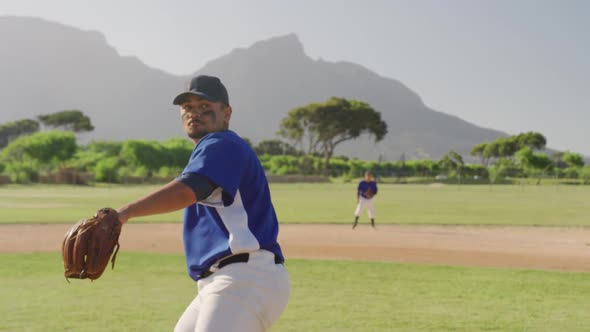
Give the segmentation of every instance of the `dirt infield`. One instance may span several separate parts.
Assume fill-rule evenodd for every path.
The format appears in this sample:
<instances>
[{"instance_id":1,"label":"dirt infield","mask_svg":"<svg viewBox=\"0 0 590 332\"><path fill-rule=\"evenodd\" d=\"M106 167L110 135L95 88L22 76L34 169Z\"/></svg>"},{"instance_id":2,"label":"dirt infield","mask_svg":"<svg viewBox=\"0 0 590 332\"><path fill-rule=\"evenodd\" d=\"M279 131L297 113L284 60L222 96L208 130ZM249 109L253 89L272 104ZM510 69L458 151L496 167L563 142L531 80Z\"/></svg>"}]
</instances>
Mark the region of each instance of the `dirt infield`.
<instances>
[{"instance_id":1,"label":"dirt infield","mask_svg":"<svg viewBox=\"0 0 590 332\"><path fill-rule=\"evenodd\" d=\"M379 226L375 230L364 224L353 230L347 225L281 225L279 240L288 258L363 260L471 266L485 266L590 272L590 229L582 228L504 227L424 226ZM64 234L70 225L0 225L0 253L46 252L59 251ZM132 251L182 253L182 230L180 224L132 224L125 225L121 238L122 251Z\"/></svg>"}]
</instances>

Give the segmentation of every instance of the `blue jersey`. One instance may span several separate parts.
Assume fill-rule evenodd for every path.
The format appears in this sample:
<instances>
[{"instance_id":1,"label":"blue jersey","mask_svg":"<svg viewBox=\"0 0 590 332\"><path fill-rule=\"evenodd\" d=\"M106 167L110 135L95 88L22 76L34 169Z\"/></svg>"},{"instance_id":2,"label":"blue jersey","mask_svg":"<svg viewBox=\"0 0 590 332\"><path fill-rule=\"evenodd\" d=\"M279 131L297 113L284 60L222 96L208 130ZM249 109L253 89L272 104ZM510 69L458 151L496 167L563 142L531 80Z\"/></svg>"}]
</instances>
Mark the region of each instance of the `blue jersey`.
<instances>
[{"instance_id":1,"label":"blue jersey","mask_svg":"<svg viewBox=\"0 0 590 332\"><path fill-rule=\"evenodd\" d=\"M195 147L183 174L192 173L203 175L219 186L209 197L186 208L184 212L183 239L189 275L195 280L200 279L202 273L219 259L232 254L250 252L262 249L270 251L284 259L277 240L278 230L278 221L271 200L269 186L263 169L255 153L248 144L235 133L229 130L209 134L203 137Z\"/></svg>"},{"instance_id":2,"label":"blue jersey","mask_svg":"<svg viewBox=\"0 0 590 332\"><path fill-rule=\"evenodd\" d=\"M363 180L359 182L357 189L358 194L364 198L372 198L376 193L377 195L377 185L375 181L367 181ZM373 195L370 196L372 197L368 197L366 193L369 189L372 191Z\"/></svg>"}]
</instances>

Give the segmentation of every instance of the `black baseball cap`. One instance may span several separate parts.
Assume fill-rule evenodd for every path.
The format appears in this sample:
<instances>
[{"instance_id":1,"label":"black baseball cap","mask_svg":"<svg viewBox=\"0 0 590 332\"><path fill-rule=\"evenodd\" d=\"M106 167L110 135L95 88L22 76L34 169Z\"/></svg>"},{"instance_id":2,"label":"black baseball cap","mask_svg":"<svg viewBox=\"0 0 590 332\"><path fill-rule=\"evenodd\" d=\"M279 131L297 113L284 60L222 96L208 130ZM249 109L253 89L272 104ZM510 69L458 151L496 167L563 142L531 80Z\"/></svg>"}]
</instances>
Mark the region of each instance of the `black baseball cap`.
<instances>
[{"instance_id":1,"label":"black baseball cap","mask_svg":"<svg viewBox=\"0 0 590 332\"><path fill-rule=\"evenodd\" d=\"M188 85L186 91L176 96L172 103L175 105L181 105L189 95L194 95L213 102L221 102L229 106L229 100L228 93L226 88L218 77L203 75L198 75L200 76L193 77Z\"/></svg>"}]
</instances>

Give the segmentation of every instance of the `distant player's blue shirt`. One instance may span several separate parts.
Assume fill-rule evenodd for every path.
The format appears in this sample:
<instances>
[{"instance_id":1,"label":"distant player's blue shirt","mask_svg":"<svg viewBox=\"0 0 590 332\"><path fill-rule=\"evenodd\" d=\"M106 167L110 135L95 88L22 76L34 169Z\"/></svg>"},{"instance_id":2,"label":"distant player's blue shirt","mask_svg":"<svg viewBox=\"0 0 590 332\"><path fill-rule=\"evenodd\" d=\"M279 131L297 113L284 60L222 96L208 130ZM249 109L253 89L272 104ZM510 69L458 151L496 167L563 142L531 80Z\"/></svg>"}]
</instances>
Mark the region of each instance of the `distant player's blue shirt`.
<instances>
[{"instance_id":1,"label":"distant player's blue shirt","mask_svg":"<svg viewBox=\"0 0 590 332\"><path fill-rule=\"evenodd\" d=\"M377 185L375 181L367 181L363 180L361 181L360 181L357 188L358 194L364 198L370 198L366 196L366 194L367 190L371 189L375 196L377 193Z\"/></svg>"},{"instance_id":2,"label":"distant player's blue shirt","mask_svg":"<svg viewBox=\"0 0 590 332\"><path fill-rule=\"evenodd\" d=\"M284 259L281 249L277 241L278 229L278 221L271 200L269 186L263 169L255 153L245 141L232 131L210 133L203 137L195 147L183 174L192 173L204 175L219 186L208 198L186 208L184 212L183 239L189 275L195 280L200 279L202 273L219 259L232 254L250 252L262 249L270 251Z\"/></svg>"}]
</instances>

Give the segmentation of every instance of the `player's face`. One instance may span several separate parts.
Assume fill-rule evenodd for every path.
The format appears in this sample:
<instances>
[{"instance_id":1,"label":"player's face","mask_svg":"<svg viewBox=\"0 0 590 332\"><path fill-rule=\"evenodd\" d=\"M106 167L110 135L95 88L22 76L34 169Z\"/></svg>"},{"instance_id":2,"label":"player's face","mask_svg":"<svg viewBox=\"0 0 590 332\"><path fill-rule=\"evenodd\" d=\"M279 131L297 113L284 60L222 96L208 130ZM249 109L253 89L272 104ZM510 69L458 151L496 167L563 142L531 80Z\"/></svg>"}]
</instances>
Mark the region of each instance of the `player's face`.
<instances>
[{"instance_id":1,"label":"player's face","mask_svg":"<svg viewBox=\"0 0 590 332\"><path fill-rule=\"evenodd\" d=\"M183 128L189 137L196 141L200 140L204 136L210 133L229 129L229 120L231 116L231 107L219 102L212 102L195 96L191 96L180 106L180 112Z\"/></svg>"}]
</instances>

